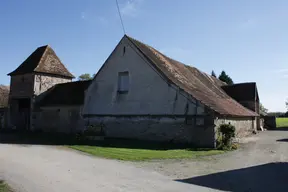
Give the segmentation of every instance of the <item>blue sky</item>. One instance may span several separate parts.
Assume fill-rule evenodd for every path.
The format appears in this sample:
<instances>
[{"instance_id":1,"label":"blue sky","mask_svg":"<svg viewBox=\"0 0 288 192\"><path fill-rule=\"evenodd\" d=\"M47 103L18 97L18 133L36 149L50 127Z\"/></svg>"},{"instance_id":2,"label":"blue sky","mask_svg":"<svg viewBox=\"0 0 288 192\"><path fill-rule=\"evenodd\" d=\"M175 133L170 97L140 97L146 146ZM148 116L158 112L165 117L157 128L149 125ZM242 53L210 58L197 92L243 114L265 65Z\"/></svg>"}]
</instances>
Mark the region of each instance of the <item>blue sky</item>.
<instances>
[{"instance_id":1,"label":"blue sky","mask_svg":"<svg viewBox=\"0 0 288 192\"><path fill-rule=\"evenodd\" d=\"M210 73L212 69L218 74L224 69L236 83L253 81L257 82L261 102L271 111L285 111L285 102L288 97L288 0L243 0L239 1L227 0L119 0L120 8L123 18L127 34L150 45L163 52L167 55L185 63L196 67L205 72ZM1 0L0 5L0 61L1 65L0 76L0 84L9 84L9 78L6 74L12 71L22 62L40 45L50 44L67 68L76 76L85 73L96 73L123 35L116 7L115 0L51 0L47 1L35 0Z\"/></svg>"}]
</instances>

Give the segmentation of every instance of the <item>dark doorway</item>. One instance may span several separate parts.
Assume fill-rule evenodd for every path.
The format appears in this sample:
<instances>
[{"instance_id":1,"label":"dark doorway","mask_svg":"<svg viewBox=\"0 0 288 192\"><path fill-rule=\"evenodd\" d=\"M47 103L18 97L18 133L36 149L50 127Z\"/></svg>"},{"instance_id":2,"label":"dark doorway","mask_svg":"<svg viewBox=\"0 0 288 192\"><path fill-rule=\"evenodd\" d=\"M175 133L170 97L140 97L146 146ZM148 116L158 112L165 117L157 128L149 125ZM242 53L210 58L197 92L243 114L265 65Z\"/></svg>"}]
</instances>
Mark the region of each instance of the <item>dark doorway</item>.
<instances>
[{"instance_id":1,"label":"dark doorway","mask_svg":"<svg viewBox=\"0 0 288 192\"><path fill-rule=\"evenodd\" d=\"M24 98L22 99L17 99L18 101L18 113L17 117L18 121L17 126L18 124L17 128L28 130L30 126L30 117L31 103L31 99L29 98Z\"/></svg>"}]
</instances>

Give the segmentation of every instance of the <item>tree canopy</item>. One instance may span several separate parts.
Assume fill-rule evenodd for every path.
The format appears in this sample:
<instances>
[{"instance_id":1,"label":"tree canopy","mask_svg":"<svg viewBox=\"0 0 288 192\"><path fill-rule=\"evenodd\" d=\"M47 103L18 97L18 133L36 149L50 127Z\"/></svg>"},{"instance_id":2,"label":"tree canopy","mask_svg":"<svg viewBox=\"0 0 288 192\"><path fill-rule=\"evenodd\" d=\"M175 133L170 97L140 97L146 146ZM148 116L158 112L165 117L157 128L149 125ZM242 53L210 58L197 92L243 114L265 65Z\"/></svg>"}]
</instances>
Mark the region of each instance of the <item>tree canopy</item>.
<instances>
[{"instance_id":1,"label":"tree canopy","mask_svg":"<svg viewBox=\"0 0 288 192\"><path fill-rule=\"evenodd\" d=\"M227 75L225 71L222 71L218 78L220 78L218 79L228 84L229 85L233 85L234 83L232 79L229 75Z\"/></svg>"},{"instance_id":2,"label":"tree canopy","mask_svg":"<svg viewBox=\"0 0 288 192\"><path fill-rule=\"evenodd\" d=\"M88 73L87 73L80 75L78 78L79 82L80 81L92 80L94 78L95 74L92 75Z\"/></svg>"},{"instance_id":3,"label":"tree canopy","mask_svg":"<svg viewBox=\"0 0 288 192\"><path fill-rule=\"evenodd\" d=\"M216 78L217 78L216 74L215 74L214 70L212 70L211 75L212 76Z\"/></svg>"},{"instance_id":4,"label":"tree canopy","mask_svg":"<svg viewBox=\"0 0 288 192\"><path fill-rule=\"evenodd\" d=\"M261 112L266 113L268 112L268 109L264 107L264 106L261 102L259 107Z\"/></svg>"}]
</instances>

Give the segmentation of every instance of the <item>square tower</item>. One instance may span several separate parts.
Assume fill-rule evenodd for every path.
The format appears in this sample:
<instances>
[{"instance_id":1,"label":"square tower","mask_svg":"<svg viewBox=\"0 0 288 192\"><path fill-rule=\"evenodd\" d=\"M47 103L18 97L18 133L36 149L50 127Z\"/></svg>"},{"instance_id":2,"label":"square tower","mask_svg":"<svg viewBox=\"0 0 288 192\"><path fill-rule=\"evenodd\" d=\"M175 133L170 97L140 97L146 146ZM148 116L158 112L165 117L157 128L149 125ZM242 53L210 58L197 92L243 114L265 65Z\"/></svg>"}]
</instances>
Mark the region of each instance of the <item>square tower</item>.
<instances>
[{"instance_id":1,"label":"square tower","mask_svg":"<svg viewBox=\"0 0 288 192\"><path fill-rule=\"evenodd\" d=\"M32 120L32 114L34 107L35 99L43 94L50 88L57 84L62 83L71 82L74 77L68 70L64 65L50 46L46 45L38 48L14 71L8 74L11 78L10 82L9 107L10 120L10 124L18 129L30 129Z\"/></svg>"}]
</instances>

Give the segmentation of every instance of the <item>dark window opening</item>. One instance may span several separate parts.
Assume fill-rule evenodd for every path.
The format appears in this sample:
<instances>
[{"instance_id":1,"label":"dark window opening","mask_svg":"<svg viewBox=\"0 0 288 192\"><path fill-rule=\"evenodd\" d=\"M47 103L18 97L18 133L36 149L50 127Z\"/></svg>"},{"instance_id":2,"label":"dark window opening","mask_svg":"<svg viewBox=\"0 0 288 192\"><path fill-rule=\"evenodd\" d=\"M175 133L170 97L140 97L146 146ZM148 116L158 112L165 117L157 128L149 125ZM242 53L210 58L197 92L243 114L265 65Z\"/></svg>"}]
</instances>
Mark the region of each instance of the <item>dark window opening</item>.
<instances>
[{"instance_id":1,"label":"dark window opening","mask_svg":"<svg viewBox=\"0 0 288 192\"><path fill-rule=\"evenodd\" d=\"M129 78L129 72L127 71L125 72L119 72L118 75L118 93L125 94L123 93L128 93L129 89L129 83L130 85Z\"/></svg>"},{"instance_id":2,"label":"dark window opening","mask_svg":"<svg viewBox=\"0 0 288 192\"><path fill-rule=\"evenodd\" d=\"M124 45L123 50L123 57L126 51L126 47Z\"/></svg>"}]
</instances>

